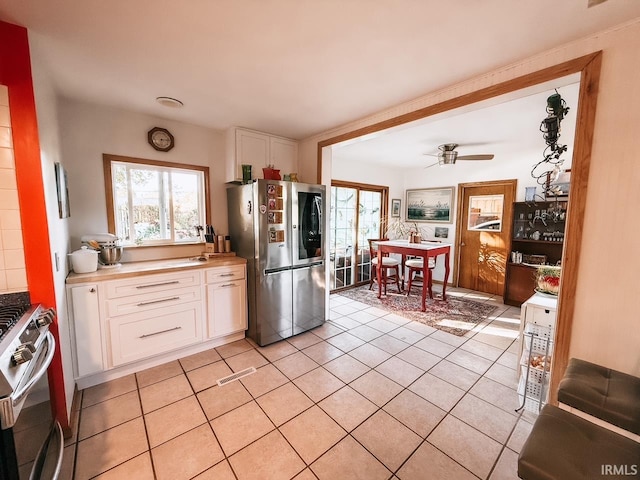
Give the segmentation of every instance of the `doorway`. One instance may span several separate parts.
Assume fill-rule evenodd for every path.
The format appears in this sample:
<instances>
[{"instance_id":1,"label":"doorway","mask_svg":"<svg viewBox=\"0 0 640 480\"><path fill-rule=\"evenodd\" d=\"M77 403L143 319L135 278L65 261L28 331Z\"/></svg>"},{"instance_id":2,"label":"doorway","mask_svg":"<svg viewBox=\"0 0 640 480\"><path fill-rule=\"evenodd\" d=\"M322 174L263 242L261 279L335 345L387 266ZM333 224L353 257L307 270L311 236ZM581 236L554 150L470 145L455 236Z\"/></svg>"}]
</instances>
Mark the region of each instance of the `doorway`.
<instances>
[{"instance_id":1,"label":"doorway","mask_svg":"<svg viewBox=\"0 0 640 480\"><path fill-rule=\"evenodd\" d=\"M458 209L457 244L458 286L495 295L503 296L512 214L512 205L515 199L517 180L494 181L459 184L458 191Z\"/></svg>"},{"instance_id":2,"label":"doorway","mask_svg":"<svg viewBox=\"0 0 640 480\"><path fill-rule=\"evenodd\" d=\"M590 164L600 72L602 61L602 50L495 84L406 113L323 140L318 143L317 177L320 182L323 177L323 153L326 147L434 115L522 89L576 73L580 73L580 90L576 124L581 126L575 132L572 167L572 191L580 193L572 195L567 210L567 222L565 234L571 241L564 244L563 259L562 287L559 294L559 306L557 317L555 359L549 389L551 403L557 403L557 388L568 363L574 310L575 304L574 293L577 287L583 223Z\"/></svg>"},{"instance_id":3,"label":"doorway","mask_svg":"<svg viewBox=\"0 0 640 480\"><path fill-rule=\"evenodd\" d=\"M387 213L388 193L388 187L340 181L333 181L331 188L330 233L330 288L331 292L367 283L370 279L371 264L368 242L368 238L381 238L381 226Z\"/></svg>"}]
</instances>

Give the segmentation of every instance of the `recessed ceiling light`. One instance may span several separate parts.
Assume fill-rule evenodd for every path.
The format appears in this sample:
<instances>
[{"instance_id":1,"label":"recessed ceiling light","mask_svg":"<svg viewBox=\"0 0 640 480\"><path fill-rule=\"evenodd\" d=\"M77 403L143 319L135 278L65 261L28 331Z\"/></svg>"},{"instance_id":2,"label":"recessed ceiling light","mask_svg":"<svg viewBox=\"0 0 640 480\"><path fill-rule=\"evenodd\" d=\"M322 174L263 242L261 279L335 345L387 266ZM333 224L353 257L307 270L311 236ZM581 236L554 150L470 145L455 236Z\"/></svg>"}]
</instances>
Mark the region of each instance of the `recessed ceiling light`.
<instances>
[{"instance_id":1,"label":"recessed ceiling light","mask_svg":"<svg viewBox=\"0 0 640 480\"><path fill-rule=\"evenodd\" d=\"M184 105L181 101L174 98L162 96L156 98L156 101L162 105L165 106L173 108L180 108Z\"/></svg>"}]
</instances>

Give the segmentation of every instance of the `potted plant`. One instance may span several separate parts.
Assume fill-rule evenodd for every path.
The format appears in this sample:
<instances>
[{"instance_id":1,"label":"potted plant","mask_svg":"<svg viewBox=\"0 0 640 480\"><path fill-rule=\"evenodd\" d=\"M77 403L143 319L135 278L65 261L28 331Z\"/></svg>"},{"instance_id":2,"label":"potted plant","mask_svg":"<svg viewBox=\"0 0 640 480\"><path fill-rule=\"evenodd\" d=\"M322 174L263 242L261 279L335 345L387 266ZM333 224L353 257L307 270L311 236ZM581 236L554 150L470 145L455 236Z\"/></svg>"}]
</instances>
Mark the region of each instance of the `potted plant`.
<instances>
[{"instance_id":1,"label":"potted plant","mask_svg":"<svg viewBox=\"0 0 640 480\"><path fill-rule=\"evenodd\" d=\"M537 268L536 275L536 291L541 293L558 296L560 282L561 270L561 266L542 265Z\"/></svg>"},{"instance_id":2,"label":"potted plant","mask_svg":"<svg viewBox=\"0 0 640 480\"><path fill-rule=\"evenodd\" d=\"M385 225L383 222L383 229L385 237L392 239L407 239L411 242L418 243L427 235L423 228L418 226L416 222L407 223L402 222L400 218L393 218Z\"/></svg>"}]
</instances>

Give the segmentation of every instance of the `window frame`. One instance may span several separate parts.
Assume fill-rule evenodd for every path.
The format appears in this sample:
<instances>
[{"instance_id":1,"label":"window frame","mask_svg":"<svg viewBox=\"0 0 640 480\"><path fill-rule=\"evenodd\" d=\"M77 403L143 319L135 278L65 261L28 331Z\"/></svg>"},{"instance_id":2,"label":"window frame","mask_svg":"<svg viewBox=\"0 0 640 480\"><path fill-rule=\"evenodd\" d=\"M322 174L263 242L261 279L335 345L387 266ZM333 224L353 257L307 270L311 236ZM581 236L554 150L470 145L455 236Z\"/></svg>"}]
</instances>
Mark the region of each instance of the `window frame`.
<instances>
[{"instance_id":1,"label":"window frame","mask_svg":"<svg viewBox=\"0 0 640 480\"><path fill-rule=\"evenodd\" d=\"M113 162L145 165L189 171L198 171L203 173L205 220L206 224L211 224L210 201L209 167L204 166L162 161L123 156L108 154L103 154L103 166L108 230L111 234L116 232L114 202L112 168ZM202 242L178 242L168 240L164 241L156 241L144 244L145 247L150 246L185 245ZM133 243L125 245L126 247L133 246L136 244Z\"/></svg>"}]
</instances>

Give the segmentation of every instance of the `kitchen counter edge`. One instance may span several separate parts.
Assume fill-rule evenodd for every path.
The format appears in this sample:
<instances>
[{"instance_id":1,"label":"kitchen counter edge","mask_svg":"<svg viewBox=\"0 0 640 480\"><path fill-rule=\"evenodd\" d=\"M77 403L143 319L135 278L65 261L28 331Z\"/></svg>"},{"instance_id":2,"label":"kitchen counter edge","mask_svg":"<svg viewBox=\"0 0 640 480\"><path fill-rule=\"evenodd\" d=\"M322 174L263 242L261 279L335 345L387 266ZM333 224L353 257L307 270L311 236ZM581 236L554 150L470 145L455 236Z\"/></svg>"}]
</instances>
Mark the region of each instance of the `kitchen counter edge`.
<instances>
[{"instance_id":1,"label":"kitchen counter edge","mask_svg":"<svg viewBox=\"0 0 640 480\"><path fill-rule=\"evenodd\" d=\"M120 267L99 269L97 271L88 273L80 273L70 272L66 279L66 284L76 284L133 277L143 274L151 274L183 271L195 268L211 268L246 264L246 259L239 257L225 257L220 259L212 258L207 261L190 260L188 258L138 262L123 263Z\"/></svg>"}]
</instances>

